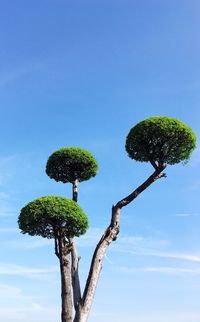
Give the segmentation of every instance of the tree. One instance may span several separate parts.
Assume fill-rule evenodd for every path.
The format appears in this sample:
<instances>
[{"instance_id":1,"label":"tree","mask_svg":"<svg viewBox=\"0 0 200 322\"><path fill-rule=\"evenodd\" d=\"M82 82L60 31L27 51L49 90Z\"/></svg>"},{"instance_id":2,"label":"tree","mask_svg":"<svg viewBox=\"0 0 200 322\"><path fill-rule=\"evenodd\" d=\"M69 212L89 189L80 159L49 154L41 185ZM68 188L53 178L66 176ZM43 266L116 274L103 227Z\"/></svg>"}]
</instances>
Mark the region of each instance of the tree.
<instances>
[{"instance_id":1,"label":"tree","mask_svg":"<svg viewBox=\"0 0 200 322\"><path fill-rule=\"evenodd\" d=\"M22 209L18 220L19 226L23 233L27 233L30 235L38 235L47 238L54 238L55 244L55 253L58 258L60 263L61 283L62 310L61 315L62 322L67 321L72 321L71 283L70 280L71 273L70 260L69 255L71 251L71 246L70 239L75 236L79 236L85 233L88 227L88 221L86 216L82 210L75 201L63 197L51 196L46 196L36 199L29 203Z\"/></svg>"},{"instance_id":2,"label":"tree","mask_svg":"<svg viewBox=\"0 0 200 322\"><path fill-rule=\"evenodd\" d=\"M97 163L93 156L88 152L79 148L64 148L57 151L52 154L47 161L46 172L49 176L57 181L68 182L72 183L73 189L73 200L59 197L45 197L37 199L26 206L22 209L19 218L19 226L23 233L27 233L31 235L39 235L49 238L54 238L55 242L55 252L60 261L62 298L62 322L86 322L90 311L100 273L105 252L110 243L116 239L119 232L120 222L120 213L122 208L130 203L141 193L153 183L161 178L166 177L164 171L168 164L171 165L181 162L187 162L196 145L196 138L191 128L186 125L177 119L163 116L157 116L146 119L139 123L130 130L126 140L126 147L129 157L137 161L146 162L150 162L154 169L153 173L138 187L125 197L112 206L111 219L110 223L100 239L95 249L92 259L85 287L82 294L80 289L78 269L79 259L73 237L85 233L88 224L87 219L81 209L76 203L78 199L78 182L89 179L96 174L98 168ZM72 316L72 305L71 286L73 293L74 318Z\"/></svg>"}]
</instances>

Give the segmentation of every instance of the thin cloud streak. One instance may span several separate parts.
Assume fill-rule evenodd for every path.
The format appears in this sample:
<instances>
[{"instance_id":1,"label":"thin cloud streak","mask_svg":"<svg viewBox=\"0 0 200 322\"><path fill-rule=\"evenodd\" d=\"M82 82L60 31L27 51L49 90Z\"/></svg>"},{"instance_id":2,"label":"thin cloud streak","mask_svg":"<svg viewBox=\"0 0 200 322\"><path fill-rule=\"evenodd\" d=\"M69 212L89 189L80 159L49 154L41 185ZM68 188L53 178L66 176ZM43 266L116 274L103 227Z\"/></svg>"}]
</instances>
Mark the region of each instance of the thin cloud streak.
<instances>
[{"instance_id":1,"label":"thin cloud streak","mask_svg":"<svg viewBox=\"0 0 200 322\"><path fill-rule=\"evenodd\" d=\"M137 251L125 250L121 250L121 249L118 251L131 254L133 255L146 256L148 256L159 257L172 259L179 260L194 262L200 262L200 257L199 255L182 253L176 253L160 252L154 251L156 252L150 251L146 251L141 252L136 250Z\"/></svg>"},{"instance_id":2,"label":"thin cloud streak","mask_svg":"<svg viewBox=\"0 0 200 322\"><path fill-rule=\"evenodd\" d=\"M174 215L177 217L193 217L200 216L200 214L198 213L181 213Z\"/></svg>"},{"instance_id":3,"label":"thin cloud streak","mask_svg":"<svg viewBox=\"0 0 200 322\"><path fill-rule=\"evenodd\" d=\"M58 272L58 268L53 266L52 267L44 268L39 268L27 267L13 264L1 263L0 264L0 275L21 275L31 277L35 275L42 275Z\"/></svg>"},{"instance_id":4,"label":"thin cloud streak","mask_svg":"<svg viewBox=\"0 0 200 322\"><path fill-rule=\"evenodd\" d=\"M162 266L154 267L143 267L135 268L123 266L121 267L116 268L116 269L117 272L129 274L144 273L159 273L173 275L181 275L185 274L196 275L200 275L200 269L189 268L175 267Z\"/></svg>"}]
</instances>

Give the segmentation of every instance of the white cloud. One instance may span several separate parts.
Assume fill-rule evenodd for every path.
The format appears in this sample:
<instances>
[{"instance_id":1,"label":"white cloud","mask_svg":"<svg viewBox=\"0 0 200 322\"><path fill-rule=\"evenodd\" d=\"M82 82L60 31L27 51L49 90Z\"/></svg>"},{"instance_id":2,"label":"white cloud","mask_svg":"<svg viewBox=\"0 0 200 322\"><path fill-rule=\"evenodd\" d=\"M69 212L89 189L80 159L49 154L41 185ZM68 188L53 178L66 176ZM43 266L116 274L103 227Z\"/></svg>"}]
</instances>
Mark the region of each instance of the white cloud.
<instances>
[{"instance_id":1,"label":"white cloud","mask_svg":"<svg viewBox=\"0 0 200 322\"><path fill-rule=\"evenodd\" d=\"M153 253L153 252L148 255L152 256L163 257L173 259L188 261L195 262L200 262L200 255L193 254L181 253L173 253L157 252Z\"/></svg>"},{"instance_id":2,"label":"white cloud","mask_svg":"<svg viewBox=\"0 0 200 322\"><path fill-rule=\"evenodd\" d=\"M175 252L164 252L148 250L149 249L145 250L141 251L142 250L134 250L118 249L121 253L122 252L134 255L143 256L149 256L166 258L178 260L188 261L193 262L200 262L200 255L196 254L179 253Z\"/></svg>"},{"instance_id":3,"label":"white cloud","mask_svg":"<svg viewBox=\"0 0 200 322\"><path fill-rule=\"evenodd\" d=\"M178 260L193 262L200 262L200 254L188 253L172 251L167 251L167 246L171 245L171 242L169 240L161 239L156 239L152 237L136 236L123 236L118 238L118 242L115 246L111 248L113 252L114 251L140 256L158 257L171 259Z\"/></svg>"},{"instance_id":4,"label":"white cloud","mask_svg":"<svg viewBox=\"0 0 200 322\"><path fill-rule=\"evenodd\" d=\"M195 217L200 215L199 213L179 213L174 216L178 217Z\"/></svg>"},{"instance_id":5,"label":"white cloud","mask_svg":"<svg viewBox=\"0 0 200 322\"><path fill-rule=\"evenodd\" d=\"M49 307L43 307L39 304L33 303L28 303L27 305L23 305L11 307L0 308L0 320L6 322L11 322L15 321L22 322L35 322L35 321L39 322L43 322L47 320L49 321L47 322L54 322L59 319L59 308Z\"/></svg>"},{"instance_id":6,"label":"white cloud","mask_svg":"<svg viewBox=\"0 0 200 322\"><path fill-rule=\"evenodd\" d=\"M9 296L11 298L15 298L20 296L21 294L21 289L19 289L19 288L4 284L0 284L0 296L5 296L5 297Z\"/></svg>"},{"instance_id":7,"label":"white cloud","mask_svg":"<svg viewBox=\"0 0 200 322\"><path fill-rule=\"evenodd\" d=\"M0 275L21 275L24 277L36 277L40 278L43 276L57 272L59 271L58 267L52 266L53 267L43 268L39 268L27 267L13 264L1 263L0 264Z\"/></svg>"},{"instance_id":8,"label":"white cloud","mask_svg":"<svg viewBox=\"0 0 200 322\"><path fill-rule=\"evenodd\" d=\"M160 249L169 245L170 243L170 241L165 239L156 239L152 237L141 236L137 236L137 235L135 236L120 236L118 239L118 244L121 245L121 244L126 245L133 247L135 247L141 249Z\"/></svg>"},{"instance_id":9,"label":"white cloud","mask_svg":"<svg viewBox=\"0 0 200 322\"><path fill-rule=\"evenodd\" d=\"M24 292L22 288L16 287L10 285L4 284L0 284L0 321L9 322L17 321L22 322L35 322L33 321L41 322L45 321L48 316L48 321L51 322L58 320L59 312L59 308L55 307L46 307L41 304L41 300L39 296L33 296Z\"/></svg>"},{"instance_id":10,"label":"white cloud","mask_svg":"<svg viewBox=\"0 0 200 322\"><path fill-rule=\"evenodd\" d=\"M89 320L89 322L93 322L95 319L95 322L102 322L102 321L106 322L111 321L120 322L122 321L131 322L135 321L140 322L176 322L199 322L200 320L200 312L192 312L184 310L180 311L174 310L161 311L159 310L153 311L155 310L142 310L139 312L133 309L128 309L130 310L122 311L121 309L120 315L117 310L115 311L108 311L110 312L105 311L101 311L91 312L91 316Z\"/></svg>"},{"instance_id":11,"label":"white cloud","mask_svg":"<svg viewBox=\"0 0 200 322\"><path fill-rule=\"evenodd\" d=\"M52 239L50 239L39 237L38 238L36 237L28 236L30 237L25 237L21 239L18 239L8 240L1 243L6 245L5 246L13 249L26 250L30 250L32 249L45 247L50 246L54 247L54 243ZM19 230L18 231L19 233Z\"/></svg>"},{"instance_id":12,"label":"white cloud","mask_svg":"<svg viewBox=\"0 0 200 322\"><path fill-rule=\"evenodd\" d=\"M162 266L152 267L142 267L136 268L124 266L120 266L122 267L115 267L116 271L123 273L130 274L134 274L142 272L143 273L160 273L172 275L181 275L185 274L196 275L200 275L200 267L199 269L193 268L175 267Z\"/></svg>"}]
</instances>

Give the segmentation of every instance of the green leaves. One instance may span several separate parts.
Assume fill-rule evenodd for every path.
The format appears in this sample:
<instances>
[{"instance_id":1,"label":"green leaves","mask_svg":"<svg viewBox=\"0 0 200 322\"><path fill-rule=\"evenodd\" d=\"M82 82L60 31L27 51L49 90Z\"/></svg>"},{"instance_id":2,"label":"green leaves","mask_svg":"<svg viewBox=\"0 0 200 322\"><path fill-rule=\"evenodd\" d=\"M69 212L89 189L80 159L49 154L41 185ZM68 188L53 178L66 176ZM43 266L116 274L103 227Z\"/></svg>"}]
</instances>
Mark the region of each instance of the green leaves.
<instances>
[{"instance_id":1,"label":"green leaves","mask_svg":"<svg viewBox=\"0 0 200 322\"><path fill-rule=\"evenodd\" d=\"M88 220L82 209L78 205L77 203L70 199L56 196L45 196L47 197L42 197L35 200L26 205L21 211L18 221L22 233L27 233L30 235L39 235L48 238L54 238L57 233L69 239L70 238L84 234L88 227ZM76 180L81 181L86 180L96 175L98 168L97 162L93 156L88 151L78 148L68 147L70 148L63 148L53 153L48 159L46 167L46 172L49 176L57 181L68 182L72 183Z\"/></svg>"},{"instance_id":2,"label":"green leaves","mask_svg":"<svg viewBox=\"0 0 200 322\"><path fill-rule=\"evenodd\" d=\"M70 199L62 197L54 196L47 196L36 199L29 203L22 209L20 214L18 220L19 227L24 234L27 233L30 235L37 235L48 238L54 238L56 230L58 232L67 238L72 238L75 236L79 236L85 233L88 227L88 220L86 216L83 211L77 203Z\"/></svg>"},{"instance_id":3,"label":"green leaves","mask_svg":"<svg viewBox=\"0 0 200 322\"><path fill-rule=\"evenodd\" d=\"M128 153L129 157L138 161L151 162L157 162L158 165L163 164L173 164L188 160L192 152L196 146L196 137L194 133L191 128L177 119L169 117L163 116L156 116L145 119L132 128L129 133L126 140L126 150Z\"/></svg>"},{"instance_id":4,"label":"green leaves","mask_svg":"<svg viewBox=\"0 0 200 322\"><path fill-rule=\"evenodd\" d=\"M62 148L52 154L49 158L47 162L46 168L46 172L49 177L55 179L56 181L60 181L64 183L69 182L73 183L77 178L79 182L87 180L96 175L98 169L98 165L96 159L87 151L83 149L76 147L69 147L67 148Z\"/></svg>"}]
</instances>

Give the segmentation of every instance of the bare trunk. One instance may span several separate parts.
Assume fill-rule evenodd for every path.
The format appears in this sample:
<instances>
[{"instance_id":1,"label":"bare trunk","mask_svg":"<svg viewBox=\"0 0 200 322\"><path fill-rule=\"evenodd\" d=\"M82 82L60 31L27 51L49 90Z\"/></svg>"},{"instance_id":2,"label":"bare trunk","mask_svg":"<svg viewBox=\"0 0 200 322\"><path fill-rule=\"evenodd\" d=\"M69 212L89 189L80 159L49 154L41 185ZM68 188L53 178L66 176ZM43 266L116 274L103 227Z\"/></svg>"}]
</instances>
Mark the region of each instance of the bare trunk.
<instances>
[{"instance_id":1,"label":"bare trunk","mask_svg":"<svg viewBox=\"0 0 200 322\"><path fill-rule=\"evenodd\" d=\"M74 319L73 322L87 322L89 312L82 312L84 311L80 309L79 311L76 311L76 314Z\"/></svg>"},{"instance_id":2,"label":"bare trunk","mask_svg":"<svg viewBox=\"0 0 200 322\"><path fill-rule=\"evenodd\" d=\"M78 253L76 247L75 242L72 238L70 241L71 245L71 273L72 283L73 297L73 301L75 310L77 310L79 306L79 304L81 300L81 292L80 285L78 268L79 266L79 260ZM78 200L78 179L75 179L73 183L72 192L72 198L76 203Z\"/></svg>"},{"instance_id":3,"label":"bare trunk","mask_svg":"<svg viewBox=\"0 0 200 322\"><path fill-rule=\"evenodd\" d=\"M112 241L116 239L119 232L120 216L120 209L113 206L112 211L112 216L110 225L102 236L96 248L93 256L91 265L83 296L80 306L75 315L74 322L86 322L89 314L94 296L102 266L103 259L107 248Z\"/></svg>"},{"instance_id":4,"label":"bare trunk","mask_svg":"<svg viewBox=\"0 0 200 322\"><path fill-rule=\"evenodd\" d=\"M60 237L58 241L59 247L59 257L60 263L61 283L61 300L62 304L61 317L61 321L64 322L71 322L73 321L72 312L71 289L71 276L70 259L70 255L67 250L64 240Z\"/></svg>"},{"instance_id":5,"label":"bare trunk","mask_svg":"<svg viewBox=\"0 0 200 322\"><path fill-rule=\"evenodd\" d=\"M78 179L75 179L73 183L72 190L73 188L72 192L73 196L73 200L76 202L77 202L78 196Z\"/></svg>"},{"instance_id":6,"label":"bare trunk","mask_svg":"<svg viewBox=\"0 0 200 322\"><path fill-rule=\"evenodd\" d=\"M71 240L72 249L71 252L71 261L72 259L71 270L72 283L73 293L73 297L74 307L76 311L78 307L81 300L81 293L79 277L78 269L79 259L74 240Z\"/></svg>"}]
</instances>

